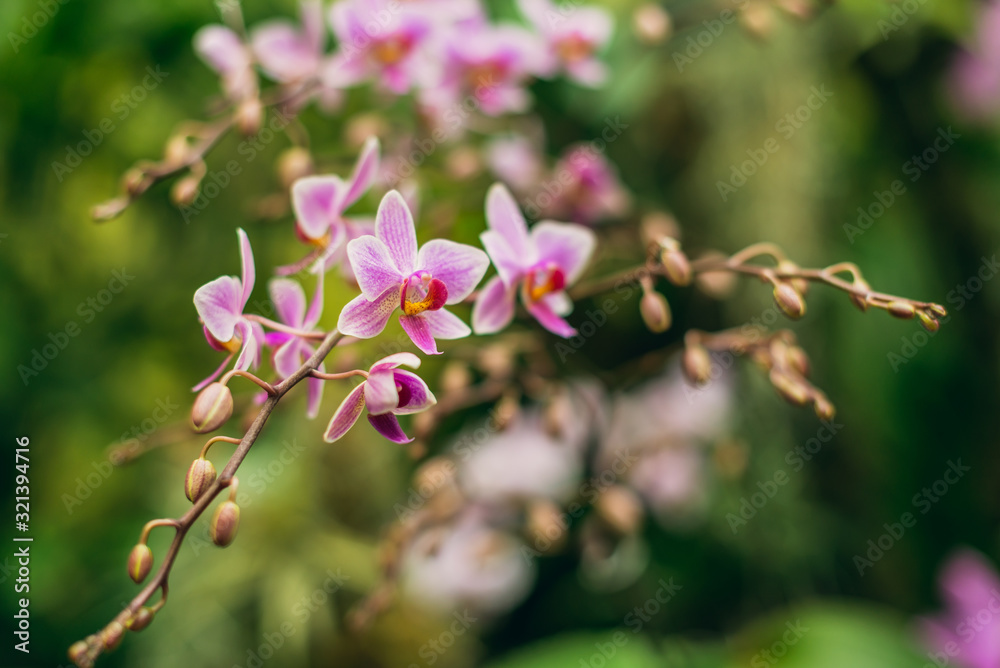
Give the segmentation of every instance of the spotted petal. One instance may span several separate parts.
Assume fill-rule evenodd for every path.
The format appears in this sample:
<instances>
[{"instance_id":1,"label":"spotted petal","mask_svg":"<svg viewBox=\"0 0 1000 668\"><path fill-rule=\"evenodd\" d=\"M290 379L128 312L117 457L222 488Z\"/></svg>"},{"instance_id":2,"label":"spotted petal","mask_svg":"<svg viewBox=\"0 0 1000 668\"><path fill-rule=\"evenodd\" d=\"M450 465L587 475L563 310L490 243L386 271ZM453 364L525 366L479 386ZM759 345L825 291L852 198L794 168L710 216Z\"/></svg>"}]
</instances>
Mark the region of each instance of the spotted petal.
<instances>
[{"instance_id":1,"label":"spotted petal","mask_svg":"<svg viewBox=\"0 0 1000 668\"><path fill-rule=\"evenodd\" d=\"M324 436L324 441L332 443L344 436L356 422L365 407L364 382L352 390L342 402L332 417Z\"/></svg>"},{"instance_id":2,"label":"spotted petal","mask_svg":"<svg viewBox=\"0 0 1000 668\"><path fill-rule=\"evenodd\" d=\"M398 191L392 190L384 196L377 211L375 229L376 237L384 243L387 248L396 268L400 274L409 275L414 271L417 255L417 243L414 220L404 199Z\"/></svg>"},{"instance_id":3,"label":"spotted petal","mask_svg":"<svg viewBox=\"0 0 1000 668\"><path fill-rule=\"evenodd\" d=\"M435 239L428 242L420 249L417 260L417 266L443 282L447 288L448 295L446 304L454 304L462 302L478 285L490 263L488 255L478 248L444 239Z\"/></svg>"},{"instance_id":4,"label":"spotted petal","mask_svg":"<svg viewBox=\"0 0 1000 668\"><path fill-rule=\"evenodd\" d=\"M426 354L433 355L440 354L433 336L430 330L430 326L425 313L412 316L401 316L399 320L402 327L417 347L419 349Z\"/></svg>"},{"instance_id":5,"label":"spotted petal","mask_svg":"<svg viewBox=\"0 0 1000 668\"><path fill-rule=\"evenodd\" d=\"M374 301L370 303L364 295L360 295L347 304L342 311L339 318L337 327L340 332L346 335L364 339L375 337L383 331L390 317L399 304L398 294L393 290L388 290Z\"/></svg>"}]
</instances>

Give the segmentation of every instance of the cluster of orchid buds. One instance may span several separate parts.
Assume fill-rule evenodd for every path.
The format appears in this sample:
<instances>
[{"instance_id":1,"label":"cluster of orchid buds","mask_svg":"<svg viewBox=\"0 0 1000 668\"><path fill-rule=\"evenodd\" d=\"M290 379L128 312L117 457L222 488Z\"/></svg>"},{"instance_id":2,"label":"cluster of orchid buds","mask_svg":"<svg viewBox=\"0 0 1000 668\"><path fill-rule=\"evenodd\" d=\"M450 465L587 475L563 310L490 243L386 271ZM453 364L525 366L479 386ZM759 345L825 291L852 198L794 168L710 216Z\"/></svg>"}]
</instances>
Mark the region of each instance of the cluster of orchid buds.
<instances>
[{"instance_id":1,"label":"cluster of orchid buds","mask_svg":"<svg viewBox=\"0 0 1000 668\"><path fill-rule=\"evenodd\" d=\"M224 358L218 368L195 386L189 425L200 435L224 428L235 413L231 382L239 377L257 386L250 407L252 421L241 437L211 436L188 470L183 487L192 507L181 518L154 520L145 526L127 561L128 576L145 587L104 630L72 646L69 657L79 666L91 666L101 652L117 647L125 632L145 629L166 601L168 576L186 532L220 495L229 492L210 518L210 536L218 547L233 543L240 520L235 473L281 399L300 382L306 384L306 415L318 417L326 383L355 382L329 419L322 438L331 443L347 436L364 413L374 431L393 443L429 442L446 415L493 402L494 437L490 448L466 466L437 456L420 466L415 483L435 488L427 507L389 533L383 568L385 582L355 614L361 624L387 605L406 564L434 573L433 553L467 554L487 538L493 554L521 560L509 527L518 525L540 555L569 543L563 507L575 497L564 488L587 468L618 469L621 443L638 443L640 466L589 499L596 512L583 524L581 552L592 564L635 543L648 504L669 515L688 503L699 458L689 444L709 435L725 397L710 396L708 416L682 428L665 421L671 414L632 419L679 390L673 379L613 401L596 389L560 382L544 347L548 336L574 338L573 303L625 283L639 287L638 314L653 333L667 332L675 317L656 283L661 278L676 287L698 286L712 296L734 275L750 275L772 285L776 305L792 320L804 316L811 282L842 289L862 311L876 307L935 331L946 311L939 305L873 292L853 264L841 263L820 270L800 268L773 244L757 244L728 257L716 252L689 257L674 221L662 214L644 224L645 262L624 272L584 281L602 237L597 221L626 216L629 197L608 160L586 147L571 147L554 168L567 184L546 208L568 223L546 220L528 226L525 201L537 201L542 160L522 141L489 147L493 170L502 180L485 190L479 248L440 237L418 243L416 191L402 187L382 192L374 219L354 209L384 179L381 141L365 136L351 173L317 174L310 152L297 145L282 155L280 166L297 237L309 249L296 261L276 268L267 286L276 318L247 312L257 273L249 235L237 230L241 275L222 275L196 290L193 301L206 342ZM478 2L340 0L328 12L338 49L326 54L326 30L320 2L303 1L301 27L277 20L245 32L235 3L226 3L229 26L208 26L195 37L196 51L221 76L226 115L214 123L190 125L169 141L163 162L140 163L124 177L122 195L94 212L100 220L115 216L159 180L182 173L172 193L179 205L194 200L205 171L204 155L233 125L246 135L259 132L267 107L292 116L313 100L329 112L338 109L345 90L368 81L390 96L413 93L423 115L441 115L469 94L486 117L528 108L528 80L561 73L592 87L606 76L597 54L611 36L611 21L603 10L579 7L564 15L546 0L520 0L519 6L532 28L491 24ZM796 406L812 405L820 419L833 418L833 404L809 380L809 359L790 331L740 330L712 334L690 329L680 365L689 382L702 387L714 378L712 351L745 353L766 370L778 393ZM422 358L411 352L392 353L365 368L328 372L325 361L332 351L380 336L397 313L399 326L423 355L442 355L439 342L489 335L496 339L475 347L451 343L438 397L418 373ZM322 329L326 280L332 275L358 293L339 309L336 330ZM156 572L147 534L156 527L172 527L176 533ZM510 452L543 460L537 468L508 465L516 479L500 475ZM518 579L493 583L496 600L509 600L525 580L520 566ZM234 444L236 450L219 470L208 457L216 443ZM261 93L257 70L278 83L277 90ZM398 419L412 420L412 438ZM299 278L313 284L311 301ZM484 381L473 386L471 366Z\"/></svg>"}]
</instances>

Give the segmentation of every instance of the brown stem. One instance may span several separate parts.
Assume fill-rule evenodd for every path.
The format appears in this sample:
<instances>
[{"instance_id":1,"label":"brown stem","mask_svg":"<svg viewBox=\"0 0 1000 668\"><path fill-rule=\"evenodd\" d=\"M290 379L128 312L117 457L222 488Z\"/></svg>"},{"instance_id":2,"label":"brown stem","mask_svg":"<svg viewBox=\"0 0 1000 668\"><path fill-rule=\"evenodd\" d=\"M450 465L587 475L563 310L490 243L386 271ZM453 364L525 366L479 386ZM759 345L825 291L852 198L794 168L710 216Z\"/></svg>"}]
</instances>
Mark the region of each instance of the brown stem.
<instances>
[{"instance_id":1,"label":"brown stem","mask_svg":"<svg viewBox=\"0 0 1000 668\"><path fill-rule=\"evenodd\" d=\"M124 627L158 590L162 590L165 597L169 575L188 531L221 491L233 484L235 474L263 429L265 423L277 405L282 396L316 369L343 337L338 331L328 333L313 355L293 374L274 387L275 394L267 399L217 479L183 516L175 520L158 520L175 527L176 533L156 573L136 596L108 625L102 632L76 644L71 649L71 659L81 668L91 666L104 649L100 636L106 634L118 624Z\"/></svg>"}]
</instances>

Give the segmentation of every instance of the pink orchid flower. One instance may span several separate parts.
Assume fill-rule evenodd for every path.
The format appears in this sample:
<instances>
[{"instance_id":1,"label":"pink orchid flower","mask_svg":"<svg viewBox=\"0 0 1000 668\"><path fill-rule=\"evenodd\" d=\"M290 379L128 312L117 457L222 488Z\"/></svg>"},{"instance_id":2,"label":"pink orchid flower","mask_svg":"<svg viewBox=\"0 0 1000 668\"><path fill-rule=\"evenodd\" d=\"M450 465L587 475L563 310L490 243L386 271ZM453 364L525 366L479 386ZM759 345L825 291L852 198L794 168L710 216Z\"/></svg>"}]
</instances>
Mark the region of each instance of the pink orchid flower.
<instances>
[{"instance_id":1,"label":"pink orchid flower","mask_svg":"<svg viewBox=\"0 0 1000 668\"><path fill-rule=\"evenodd\" d=\"M316 0L304 0L300 5L301 29L285 19L268 21L255 27L250 34L252 50L264 72L277 82L288 85L300 84L319 79L322 69L328 61L324 54L326 39L326 27L324 23L322 4ZM321 108L328 110L335 108L342 99L342 92L339 87L321 85L315 93L319 98ZM302 107L310 98L306 96L296 101L296 106Z\"/></svg>"},{"instance_id":2,"label":"pink orchid flower","mask_svg":"<svg viewBox=\"0 0 1000 668\"><path fill-rule=\"evenodd\" d=\"M952 100L957 109L970 119L980 121L990 119L1000 108L1000 33L1000 2L994 0L982 4L977 19L977 31L967 49L960 51L953 64L949 85Z\"/></svg>"},{"instance_id":3,"label":"pink orchid flower","mask_svg":"<svg viewBox=\"0 0 1000 668\"><path fill-rule=\"evenodd\" d=\"M610 14L601 8L576 6L566 9L556 6L549 0L518 0L520 9L546 42L546 56L538 71L539 75L549 77L561 70L566 72L569 77L587 86L598 86L606 79L607 69L594 55L609 41L613 28L613 20Z\"/></svg>"},{"instance_id":4,"label":"pink orchid flower","mask_svg":"<svg viewBox=\"0 0 1000 668\"><path fill-rule=\"evenodd\" d=\"M413 441L403 431L396 416L421 412L436 404L436 399L424 381L412 372L398 369L401 364L415 369L420 367L420 359L412 353L403 352L388 356L375 363L370 369L365 380L349 393L332 417L324 436L325 442L333 442L344 436L356 422L363 410L367 408L369 421L376 431L389 440L398 443L407 443Z\"/></svg>"},{"instance_id":5,"label":"pink orchid flower","mask_svg":"<svg viewBox=\"0 0 1000 668\"><path fill-rule=\"evenodd\" d=\"M437 84L422 91L421 101L432 113L449 122L448 110L454 115L456 108L464 105L463 99L470 96L484 115L495 116L508 112L520 112L527 108L530 98L524 87L542 54L538 39L526 30L513 26L484 24L451 30L442 50L444 64L441 79Z\"/></svg>"},{"instance_id":6,"label":"pink orchid flower","mask_svg":"<svg viewBox=\"0 0 1000 668\"><path fill-rule=\"evenodd\" d=\"M398 95L404 94L424 79L432 64L423 49L432 31L432 24L426 13L395 0L344 0L334 4L330 11L330 20L339 44L339 50L326 69L326 80L340 86L355 85L369 78L376 78L386 89Z\"/></svg>"},{"instance_id":7,"label":"pink orchid flower","mask_svg":"<svg viewBox=\"0 0 1000 668\"><path fill-rule=\"evenodd\" d=\"M317 288L311 305L306 310L306 297L300 283L289 279L279 278L271 280L268 285L271 298L280 321L291 328L298 330L309 331L316 327L322 314L323 304L323 282L321 276L317 276ZM266 333L265 341L267 345L273 347L272 364L280 379L287 378L295 373L301 366L315 351L313 346L306 338L287 332L275 331ZM311 377L307 380L308 386L307 414L310 419L315 418L319 411L323 390L323 380ZM326 371L322 362L319 367L320 372Z\"/></svg>"},{"instance_id":8,"label":"pink orchid flower","mask_svg":"<svg viewBox=\"0 0 1000 668\"><path fill-rule=\"evenodd\" d=\"M261 351L265 338L262 326L246 318L243 313L255 283L255 269L252 251L247 235L242 229L237 229L241 259L241 279L231 276L220 277L199 288L194 295L194 304L204 327L204 334L210 345L217 350L230 352L227 357L217 370L192 389L198 391L213 381L229 363L233 356L239 353L233 369L240 370L255 368L259 365Z\"/></svg>"},{"instance_id":9,"label":"pink orchid flower","mask_svg":"<svg viewBox=\"0 0 1000 668\"><path fill-rule=\"evenodd\" d=\"M945 662L937 664L944 665L953 658L955 664L969 668L994 668L1000 664L1000 617L996 614L1000 601L1000 576L994 566L980 553L970 549L962 549L949 558L942 570L939 579L939 588L947 609L936 617L922 619L920 635L931 650Z\"/></svg>"},{"instance_id":10,"label":"pink orchid flower","mask_svg":"<svg viewBox=\"0 0 1000 668\"><path fill-rule=\"evenodd\" d=\"M519 287L523 304L542 326L553 333L568 338L577 332L561 317L571 313L572 303L564 289L576 281L586 266L596 245L596 237L592 231L580 225L547 221L539 222L529 233L526 222L509 190L501 184L494 184L487 195L486 214L489 230L479 236L499 274L487 282L476 301L473 312L473 327L477 334L494 333L506 327L513 318L516 295Z\"/></svg>"},{"instance_id":11,"label":"pink orchid flower","mask_svg":"<svg viewBox=\"0 0 1000 668\"><path fill-rule=\"evenodd\" d=\"M627 212L631 205L630 195L619 179L615 166L590 144L573 145L567 149L553 169L556 178L566 186L552 201L545 214L561 217L583 224L594 224L604 219L618 217Z\"/></svg>"},{"instance_id":12,"label":"pink orchid flower","mask_svg":"<svg viewBox=\"0 0 1000 668\"><path fill-rule=\"evenodd\" d=\"M379 171L379 141L373 137L367 140L347 182L335 175L310 176L296 180L291 189L292 204L296 217L296 231L301 240L319 249L297 263L277 268L276 273L281 276L296 273L306 264L315 260L311 271L327 271L341 262L346 254L346 245L349 240L373 233L373 225L368 218L349 218L344 216L345 211L362 197L371 187Z\"/></svg>"},{"instance_id":13,"label":"pink orchid flower","mask_svg":"<svg viewBox=\"0 0 1000 668\"><path fill-rule=\"evenodd\" d=\"M223 90L230 101L236 102L257 96L258 82L252 52L237 33L225 26L213 24L201 28L194 36L195 51L204 62L221 76Z\"/></svg>"},{"instance_id":14,"label":"pink orchid flower","mask_svg":"<svg viewBox=\"0 0 1000 668\"><path fill-rule=\"evenodd\" d=\"M347 304L340 314L338 328L343 334L363 338L371 338L381 333L397 308L401 308L400 324L418 348L426 354L439 354L435 339L454 339L466 337L471 333L469 327L456 316L442 307L462 302L479 283L489 265L489 258L482 250L448 240L434 239L418 249L413 217L402 195L394 190L385 195L376 214L375 236L364 236L348 242L347 253L362 294Z\"/></svg>"}]
</instances>

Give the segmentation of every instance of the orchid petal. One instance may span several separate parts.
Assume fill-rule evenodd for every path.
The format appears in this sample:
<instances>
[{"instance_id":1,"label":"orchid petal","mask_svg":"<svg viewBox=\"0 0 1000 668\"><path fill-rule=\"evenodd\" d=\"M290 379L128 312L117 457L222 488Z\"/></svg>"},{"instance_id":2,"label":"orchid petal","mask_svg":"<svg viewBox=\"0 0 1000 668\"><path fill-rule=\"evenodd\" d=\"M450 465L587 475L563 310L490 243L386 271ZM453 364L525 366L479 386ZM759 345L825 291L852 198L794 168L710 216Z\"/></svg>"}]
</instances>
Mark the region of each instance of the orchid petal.
<instances>
[{"instance_id":1,"label":"orchid petal","mask_svg":"<svg viewBox=\"0 0 1000 668\"><path fill-rule=\"evenodd\" d=\"M574 283L586 267L596 245L596 236L591 230L581 225L548 221L542 221L532 229L531 237L538 250L540 261L552 261L564 272L566 284Z\"/></svg>"},{"instance_id":2,"label":"orchid petal","mask_svg":"<svg viewBox=\"0 0 1000 668\"><path fill-rule=\"evenodd\" d=\"M450 305L462 302L478 285L490 264L490 259L484 251L471 246L444 239L435 239L430 241L420 249L417 260L417 266L443 282L447 288L448 296L446 303Z\"/></svg>"},{"instance_id":3,"label":"orchid petal","mask_svg":"<svg viewBox=\"0 0 1000 668\"><path fill-rule=\"evenodd\" d=\"M245 370L259 366L261 347L265 335L261 325L242 319L235 325L242 338L242 348L234 365L234 370Z\"/></svg>"},{"instance_id":4,"label":"orchid petal","mask_svg":"<svg viewBox=\"0 0 1000 668\"><path fill-rule=\"evenodd\" d=\"M400 317L399 322L404 330L416 346L424 353L430 355L440 354L433 336L430 332L429 322L426 318L426 313L412 316L404 315Z\"/></svg>"},{"instance_id":5,"label":"orchid petal","mask_svg":"<svg viewBox=\"0 0 1000 668\"><path fill-rule=\"evenodd\" d=\"M387 291L394 289L398 291L406 275L399 272L391 251L381 239L370 236L363 236L348 242L347 253L358 284L364 296L369 300L374 300Z\"/></svg>"},{"instance_id":6,"label":"orchid petal","mask_svg":"<svg viewBox=\"0 0 1000 668\"><path fill-rule=\"evenodd\" d=\"M298 229L309 239L321 239L339 220L343 207L342 202L346 184L337 176L309 176L298 179L293 185L291 191L293 209L295 213Z\"/></svg>"},{"instance_id":7,"label":"orchid petal","mask_svg":"<svg viewBox=\"0 0 1000 668\"><path fill-rule=\"evenodd\" d=\"M233 338L236 325L242 316L242 306L240 302L242 288L239 280L231 276L223 276L204 285L195 292L194 303L199 316L209 333L217 340L224 343L229 341Z\"/></svg>"},{"instance_id":8,"label":"orchid petal","mask_svg":"<svg viewBox=\"0 0 1000 668\"><path fill-rule=\"evenodd\" d=\"M242 289L240 311L242 312L250 298L255 282L255 266L252 251L249 240L245 232L241 228L237 230L240 245L241 273L242 278L241 283Z\"/></svg>"},{"instance_id":9,"label":"orchid petal","mask_svg":"<svg viewBox=\"0 0 1000 668\"><path fill-rule=\"evenodd\" d=\"M359 418L365 406L364 383L361 383L348 394L333 415L324 434L324 440L329 443L335 442L346 434Z\"/></svg>"},{"instance_id":10,"label":"orchid petal","mask_svg":"<svg viewBox=\"0 0 1000 668\"><path fill-rule=\"evenodd\" d=\"M421 412L436 404L437 400L424 381L415 374L404 370L397 370L392 372L395 384L404 388L397 394L400 398L400 405L391 411L397 415Z\"/></svg>"},{"instance_id":11,"label":"orchid petal","mask_svg":"<svg viewBox=\"0 0 1000 668\"><path fill-rule=\"evenodd\" d=\"M319 378L309 377L307 380L307 417L310 419L315 419L319 412L321 405L325 382ZM318 369L322 372L324 369L322 366Z\"/></svg>"},{"instance_id":12,"label":"orchid petal","mask_svg":"<svg viewBox=\"0 0 1000 668\"><path fill-rule=\"evenodd\" d=\"M281 378L287 378L294 374L299 368L301 364L301 339L293 337L282 345L275 349L273 356L273 363L274 369Z\"/></svg>"},{"instance_id":13,"label":"orchid petal","mask_svg":"<svg viewBox=\"0 0 1000 668\"><path fill-rule=\"evenodd\" d=\"M370 373L365 383L365 399L369 413L375 415L379 415L390 412L397 408L400 398L391 369L381 369Z\"/></svg>"},{"instance_id":14,"label":"orchid petal","mask_svg":"<svg viewBox=\"0 0 1000 668\"><path fill-rule=\"evenodd\" d=\"M513 251L498 231L494 230L488 230L480 234L480 241L494 263L500 277L506 285L511 286L519 280L533 263L529 257L519 255Z\"/></svg>"},{"instance_id":15,"label":"orchid petal","mask_svg":"<svg viewBox=\"0 0 1000 668\"><path fill-rule=\"evenodd\" d=\"M268 286L271 299L279 318L284 323L295 328L302 328L306 305L306 300L304 292L300 284L296 281L284 278L271 279Z\"/></svg>"},{"instance_id":16,"label":"orchid petal","mask_svg":"<svg viewBox=\"0 0 1000 668\"><path fill-rule=\"evenodd\" d=\"M473 310L472 319L472 326L476 334L490 334L500 331L509 325L514 316L516 293L516 286L507 287L498 275L488 281L476 300Z\"/></svg>"},{"instance_id":17,"label":"orchid petal","mask_svg":"<svg viewBox=\"0 0 1000 668\"><path fill-rule=\"evenodd\" d=\"M232 30L226 27L212 24L202 28L194 35L194 48L197 53L212 69L221 74L226 75L235 73L249 65L249 60L245 46L239 36Z\"/></svg>"},{"instance_id":18,"label":"orchid petal","mask_svg":"<svg viewBox=\"0 0 1000 668\"><path fill-rule=\"evenodd\" d=\"M384 196L377 211L375 229L377 238L385 244L400 274L407 275L414 271L417 254L417 244L414 220L404 199L398 191L392 190Z\"/></svg>"},{"instance_id":19,"label":"orchid petal","mask_svg":"<svg viewBox=\"0 0 1000 668\"><path fill-rule=\"evenodd\" d=\"M337 329L345 335L365 339L374 337L383 331L390 317L399 305L398 294L392 290L388 290L373 302L369 302L363 295L359 295L345 306L339 317Z\"/></svg>"},{"instance_id":20,"label":"orchid petal","mask_svg":"<svg viewBox=\"0 0 1000 668\"><path fill-rule=\"evenodd\" d=\"M560 316L565 316L572 313L574 306L572 301L565 291L553 293L544 296L543 299L553 311L555 313Z\"/></svg>"},{"instance_id":21,"label":"orchid petal","mask_svg":"<svg viewBox=\"0 0 1000 668\"><path fill-rule=\"evenodd\" d=\"M301 323L302 329L312 329L317 325L322 315L324 304L324 278L322 272L317 272L316 277L317 283L312 302Z\"/></svg>"},{"instance_id":22,"label":"orchid petal","mask_svg":"<svg viewBox=\"0 0 1000 668\"><path fill-rule=\"evenodd\" d=\"M507 187L500 183L495 183L488 191L486 202L486 216L489 227L499 233L515 256L522 258L532 264L535 256L529 238L527 224L513 196Z\"/></svg>"},{"instance_id":23,"label":"orchid petal","mask_svg":"<svg viewBox=\"0 0 1000 668\"><path fill-rule=\"evenodd\" d=\"M399 424L398 419L392 413L380 415L369 415L368 420L378 433L392 442L403 444L413 441L414 439L407 437Z\"/></svg>"},{"instance_id":24,"label":"orchid petal","mask_svg":"<svg viewBox=\"0 0 1000 668\"><path fill-rule=\"evenodd\" d=\"M347 191L344 197L342 206L345 210L355 202L371 187L379 168L379 140L375 137L370 137L365 143L347 185Z\"/></svg>"},{"instance_id":25,"label":"orchid petal","mask_svg":"<svg viewBox=\"0 0 1000 668\"><path fill-rule=\"evenodd\" d=\"M234 356L230 353L215 371L192 388L192 392L198 392L216 379L228 365Z\"/></svg>"},{"instance_id":26,"label":"orchid petal","mask_svg":"<svg viewBox=\"0 0 1000 668\"><path fill-rule=\"evenodd\" d=\"M450 340L464 338L468 336L472 333L468 325L461 320L458 316L444 309L433 311L426 311L420 315L426 320L430 334L436 339L441 339Z\"/></svg>"},{"instance_id":27,"label":"orchid petal","mask_svg":"<svg viewBox=\"0 0 1000 668\"><path fill-rule=\"evenodd\" d=\"M263 70L274 80L282 82L290 82L307 77L315 71L319 61L319 54L292 23L282 20L273 20L256 26L251 33L251 45L254 53Z\"/></svg>"},{"instance_id":28,"label":"orchid petal","mask_svg":"<svg viewBox=\"0 0 1000 668\"><path fill-rule=\"evenodd\" d=\"M394 369L401 365L405 365L415 369L420 367L421 361L419 357L412 353L408 352L400 352L383 358L370 367L370 372L374 372L385 369Z\"/></svg>"},{"instance_id":29,"label":"orchid petal","mask_svg":"<svg viewBox=\"0 0 1000 668\"><path fill-rule=\"evenodd\" d=\"M527 303L526 307L529 312L544 328L553 333L564 338L569 338L576 335L576 330L554 312L547 302L543 301Z\"/></svg>"}]
</instances>

